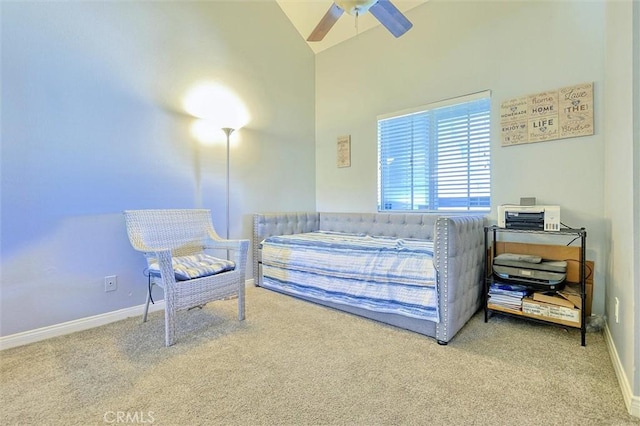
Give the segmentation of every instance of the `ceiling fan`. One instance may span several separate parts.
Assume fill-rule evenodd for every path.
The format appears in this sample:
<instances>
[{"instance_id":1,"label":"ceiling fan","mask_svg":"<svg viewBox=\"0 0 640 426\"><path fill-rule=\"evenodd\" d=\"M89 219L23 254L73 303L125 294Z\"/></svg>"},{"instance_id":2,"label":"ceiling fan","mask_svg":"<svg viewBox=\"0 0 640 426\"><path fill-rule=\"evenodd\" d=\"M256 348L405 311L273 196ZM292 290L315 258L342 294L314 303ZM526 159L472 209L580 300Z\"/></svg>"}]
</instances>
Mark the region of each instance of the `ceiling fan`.
<instances>
[{"instance_id":1,"label":"ceiling fan","mask_svg":"<svg viewBox=\"0 0 640 426\"><path fill-rule=\"evenodd\" d=\"M384 26L396 37L400 37L412 27L412 23L388 0L335 0L332 5L307 39L307 41L321 41L345 11L348 13L357 17L362 14L368 11Z\"/></svg>"}]
</instances>

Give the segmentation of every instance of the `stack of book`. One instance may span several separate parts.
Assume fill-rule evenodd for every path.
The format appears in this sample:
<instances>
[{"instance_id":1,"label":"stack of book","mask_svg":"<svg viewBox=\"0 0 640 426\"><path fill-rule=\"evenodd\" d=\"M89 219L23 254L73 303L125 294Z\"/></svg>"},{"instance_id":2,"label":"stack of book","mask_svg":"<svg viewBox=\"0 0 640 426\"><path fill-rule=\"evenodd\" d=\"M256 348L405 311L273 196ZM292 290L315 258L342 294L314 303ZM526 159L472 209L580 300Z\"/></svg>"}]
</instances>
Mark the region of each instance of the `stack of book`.
<instances>
[{"instance_id":1,"label":"stack of book","mask_svg":"<svg viewBox=\"0 0 640 426\"><path fill-rule=\"evenodd\" d=\"M489 304L511 310L518 311L522 311L522 298L531 293L525 286L499 282L495 282L490 285L489 294Z\"/></svg>"}]
</instances>

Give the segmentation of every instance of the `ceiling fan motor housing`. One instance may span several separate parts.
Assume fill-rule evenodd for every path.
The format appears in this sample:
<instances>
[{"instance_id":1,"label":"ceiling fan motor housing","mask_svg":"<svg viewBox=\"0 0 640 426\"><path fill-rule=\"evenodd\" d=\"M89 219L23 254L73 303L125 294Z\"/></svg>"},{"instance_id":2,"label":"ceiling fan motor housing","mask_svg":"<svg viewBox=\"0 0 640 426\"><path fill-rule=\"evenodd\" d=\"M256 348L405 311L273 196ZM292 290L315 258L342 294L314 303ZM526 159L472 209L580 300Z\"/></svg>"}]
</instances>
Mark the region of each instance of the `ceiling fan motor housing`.
<instances>
[{"instance_id":1,"label":"ceiling fan motor housing","mask_svg":"<svg viewBox=\"0 0 640 426\"><path fill-rule=\"evenodd\" d=\"M360 15L368 11L378 0L335 0L335 2L338 6L351 15Z\"/></svg>"},{"instance_id":2,"label":"ceiling fan motor housing","mask_svg":"<svg viewBox=\"0 0 640 426\"><path fill-rule=\"evenodd\" d=\"M390 0L334 0L331 6L306 41L321 41L345 11L352 15L356 16L356 29L357 27L357 17L364 13L369 12L390 32L397 38L401 36L405 33L412 27L412 23L392 4Z\"/></svg>"}]
</instances>

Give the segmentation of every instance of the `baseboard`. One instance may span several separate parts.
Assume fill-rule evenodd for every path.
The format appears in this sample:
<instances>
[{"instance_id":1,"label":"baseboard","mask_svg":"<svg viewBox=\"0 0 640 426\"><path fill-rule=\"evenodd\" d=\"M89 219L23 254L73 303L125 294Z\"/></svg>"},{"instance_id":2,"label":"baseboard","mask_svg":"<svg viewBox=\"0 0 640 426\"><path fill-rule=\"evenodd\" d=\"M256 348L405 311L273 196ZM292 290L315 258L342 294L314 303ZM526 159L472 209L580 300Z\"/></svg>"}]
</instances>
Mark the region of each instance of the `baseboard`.
<instances>
[{"instance_id":1,"label":"baseboard","mask_svg":"<svg viewBox=\"0 0 640 426\"><path fill-rule=\"evenodd\" d=\"M143 316L144 304L136 306L93 316L41 328L37 329L0 337L0 350L7 349L28 344L71 333L85 330L136 316ZM164 310L164 301L160 300L151 305L148 312L154 312L160 310ZM245 280L245 287L254 286L254 279Z\"/></svg>"},{"instance_id":2,"label":"baseboard","mask_svg":"<svg viewBox=\"0 0 640 426\"><path fill-rule=\"evenodd\" d=\"M144 310L144 304L106 313L53 325L37 329L0 337L0 350L2 350L33 343L51 338L97 327L132 317L137 316L142 317ZM149 306L149 312L152 312L164 309L164 301L160 300Z\"/></svg>"},{"instance_id":3,"label":"baseboard","mask_svg":"<svg viewBox=\"0 0 640 426\"><path fill-rule=\"evenodd\" d=\"M608 326L608 324L605 324L604 332L605 338L614 369L619 383L625 404L629 413L633 416L640 417L640 396L634 395L630 384L625 374Z\"/></svg>"}]
</instances>

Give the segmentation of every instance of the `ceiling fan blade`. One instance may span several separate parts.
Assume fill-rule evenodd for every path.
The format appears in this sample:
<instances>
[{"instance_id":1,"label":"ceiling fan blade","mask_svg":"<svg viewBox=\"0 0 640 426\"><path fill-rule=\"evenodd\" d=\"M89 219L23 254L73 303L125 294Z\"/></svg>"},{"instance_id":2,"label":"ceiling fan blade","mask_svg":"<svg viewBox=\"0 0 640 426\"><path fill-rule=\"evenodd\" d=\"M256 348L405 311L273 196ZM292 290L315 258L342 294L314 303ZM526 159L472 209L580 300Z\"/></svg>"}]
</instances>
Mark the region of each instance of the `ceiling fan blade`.
<instances>
[{"instance_id":1,"label":"ceiling fan blade","mask_svg":"<svg viewBox=\"0 0 640 426\"><path fill-rule=\"evenodd\" d=\"M379 22L389 30L396 38L401 36L409 30L414 25L388 0L378 0L369 10Z\"/></svg>"},{"instance_id":2,"label":"ceiling fan blade","mask_svg":"<svg viewBox=\"0 0 640 426\"><path fill-rule=\"evenodd\" d=\"M345 11L334 2L326 13L307 39L307 41L321 41L333 26L344 12Z\"/></svg>"}]
</instances>

